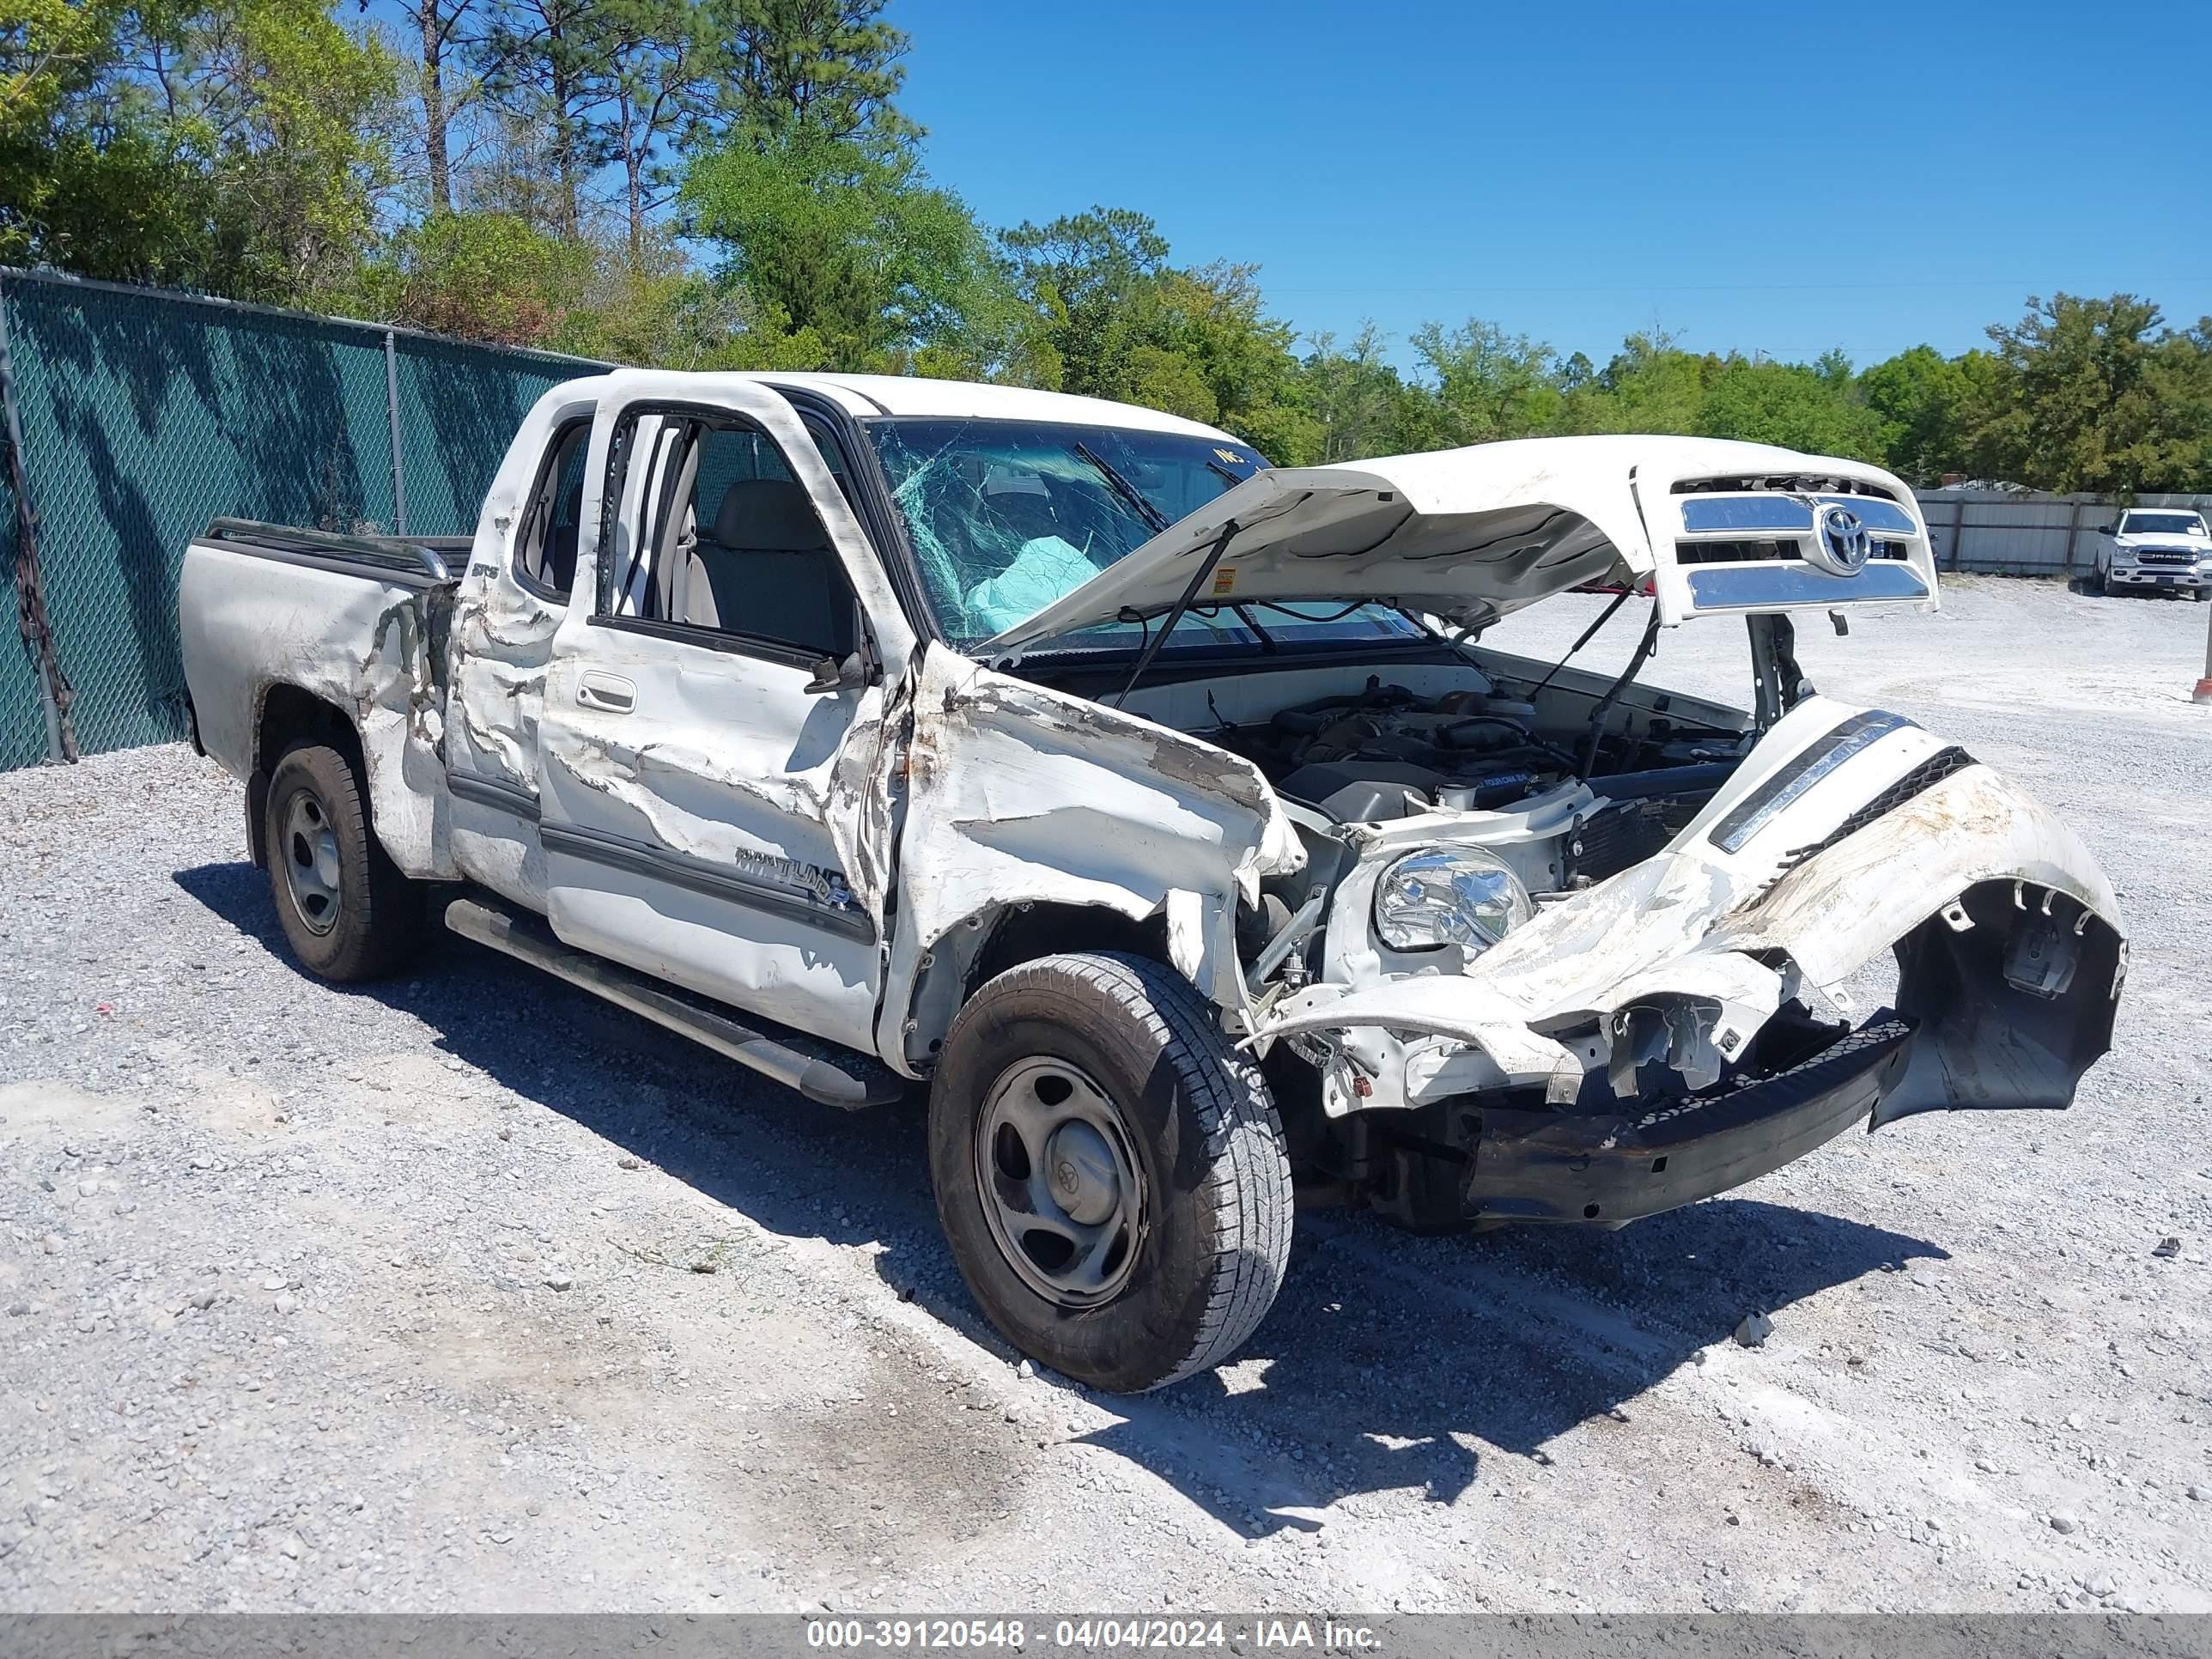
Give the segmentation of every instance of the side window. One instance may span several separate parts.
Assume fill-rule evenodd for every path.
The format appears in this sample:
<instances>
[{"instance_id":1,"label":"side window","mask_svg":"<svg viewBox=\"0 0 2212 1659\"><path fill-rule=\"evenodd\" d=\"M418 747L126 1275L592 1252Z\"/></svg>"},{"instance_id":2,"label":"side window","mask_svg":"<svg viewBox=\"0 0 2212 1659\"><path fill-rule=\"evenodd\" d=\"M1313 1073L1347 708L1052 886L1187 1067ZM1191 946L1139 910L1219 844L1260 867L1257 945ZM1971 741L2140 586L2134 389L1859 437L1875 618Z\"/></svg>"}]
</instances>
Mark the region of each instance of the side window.
<instances>
[{"instance_id":1,"label":"side window","mask_svg":"<svg viewBox=\"0 0 2212 1659\"><path fill-rule=\"evenodd\" d=\"M566 602L573 586L591 423L588 417L568 422L556 430L538 471L515 539L513 568L520 582L542 597Z\"/></svg>"},{"instance_id":2,"label":"side window","mask_svg":"<svg viewBox=\"0 0 2212 1659\"><path fill-rule=\"evenodd\" d=\"M810 496L769 435L741 421L674 415L641 417L657 423L651 441L618 441L616 467L632 463L647 470L625 506L627 568L610 572L599 614L664 623L786 652L808 660L848 655L858 640L856 603ZM610 477L610 500L627 481Z\"/></svg>"}]
</instances>

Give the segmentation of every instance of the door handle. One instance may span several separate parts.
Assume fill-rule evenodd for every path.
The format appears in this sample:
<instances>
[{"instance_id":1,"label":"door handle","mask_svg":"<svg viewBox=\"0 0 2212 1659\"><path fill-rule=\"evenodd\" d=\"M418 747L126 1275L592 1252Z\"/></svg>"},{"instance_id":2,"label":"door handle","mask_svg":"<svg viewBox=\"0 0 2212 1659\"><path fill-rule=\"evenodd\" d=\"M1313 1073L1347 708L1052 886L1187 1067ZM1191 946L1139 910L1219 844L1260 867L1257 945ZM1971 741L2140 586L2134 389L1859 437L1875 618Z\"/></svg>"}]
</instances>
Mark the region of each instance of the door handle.
<instances>
[{"instance_id":1,"label":"door handle","mask_svg":"<svg viewBox=\"0 0 2212 1659\"><path fill-rule=\"evenodd\" d=\"M598 671L586 671L580 676L576 699L580 705L612 713L630 713L635 706L636 692L635 684L626 678Z\"/></svg>"}]
</instances>

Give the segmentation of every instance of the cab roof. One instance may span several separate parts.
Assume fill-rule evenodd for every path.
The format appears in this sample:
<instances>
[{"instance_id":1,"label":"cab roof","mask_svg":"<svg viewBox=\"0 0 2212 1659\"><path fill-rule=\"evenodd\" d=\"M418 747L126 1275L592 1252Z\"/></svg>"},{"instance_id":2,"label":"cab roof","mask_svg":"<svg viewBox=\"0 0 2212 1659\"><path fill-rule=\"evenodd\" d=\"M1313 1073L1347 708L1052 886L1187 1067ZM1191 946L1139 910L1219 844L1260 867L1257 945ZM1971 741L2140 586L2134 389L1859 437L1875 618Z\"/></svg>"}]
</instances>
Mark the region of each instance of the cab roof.
<instances>
[{"instance_id":1,"label":"cab roof","mask_svg":"<svg viewBox=\"0 0 2212 1659\"><path fill-rule=\"evenodd\" d=\"M880 374L812 373L758 373L733 376L776 387L803 387L836 398L854 417L902 416L1036 421L1151 431L1243 442L1216 428L1167 413L1100 398L1000 385Z\"/></svg>"}]
</instances>

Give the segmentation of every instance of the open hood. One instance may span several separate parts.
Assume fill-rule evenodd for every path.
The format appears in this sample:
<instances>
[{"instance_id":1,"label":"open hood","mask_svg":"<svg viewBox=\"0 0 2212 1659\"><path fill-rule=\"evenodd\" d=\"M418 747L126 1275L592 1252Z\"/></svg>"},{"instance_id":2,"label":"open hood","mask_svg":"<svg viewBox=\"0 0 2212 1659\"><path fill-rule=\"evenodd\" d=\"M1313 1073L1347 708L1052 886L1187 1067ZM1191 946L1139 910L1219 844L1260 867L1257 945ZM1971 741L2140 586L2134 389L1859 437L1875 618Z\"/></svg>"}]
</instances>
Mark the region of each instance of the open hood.
<instances>
[{"instance_id":1,"label":"open hood","mask_svg":"<svg viewBox=\"0 0 2212 1659\"><path fill-rule=\"evenodd\" d=\"M1130 616L1157 617L1172 609L1219 545L1221 556L1199 585L1194 603L1381 600L1478 626L1549 595L1595 580L1623 583L1653 592L1668 625L1702 614L1935 605L1936 579L1926 534L1911 491L1891 474L1863 464L1729 441L1650 436L1595 436L1516 441L1331 466L1268 470L1247 479L1053 602L975 648L981 657L1008 656L1038 641Z\"/></svg>"}]
</instances>

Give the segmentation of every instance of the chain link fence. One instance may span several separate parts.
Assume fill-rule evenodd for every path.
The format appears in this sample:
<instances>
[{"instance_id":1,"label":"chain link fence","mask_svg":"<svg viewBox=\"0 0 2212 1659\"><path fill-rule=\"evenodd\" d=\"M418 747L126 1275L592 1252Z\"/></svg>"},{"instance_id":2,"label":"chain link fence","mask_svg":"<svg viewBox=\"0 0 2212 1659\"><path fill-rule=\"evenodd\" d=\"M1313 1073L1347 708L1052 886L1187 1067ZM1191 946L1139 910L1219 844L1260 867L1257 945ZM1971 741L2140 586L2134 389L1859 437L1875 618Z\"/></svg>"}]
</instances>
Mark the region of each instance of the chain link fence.
<instances>
[{"instance_id":1,"label":"chain link fence","mask_svg":"<svg viewBox=\"0 0 2212 1659\"><path fill-rule=\"evenodd\" d=\"M73 692L70 713L79 747L88 754L185 736L176 581L185 546L214 516L232 516L356 533L471 534L483 493L523 414L546 388L603 365L544 354L473 346L381 326L47 275L0 270L0 313L22 440L22 467L55 654ZM0 648L0 769L49 759L49 731L37 659L21 641ZM25 558L21 516L0 467L0 541L15 571Z\"/></svg>"}]
</instances>

